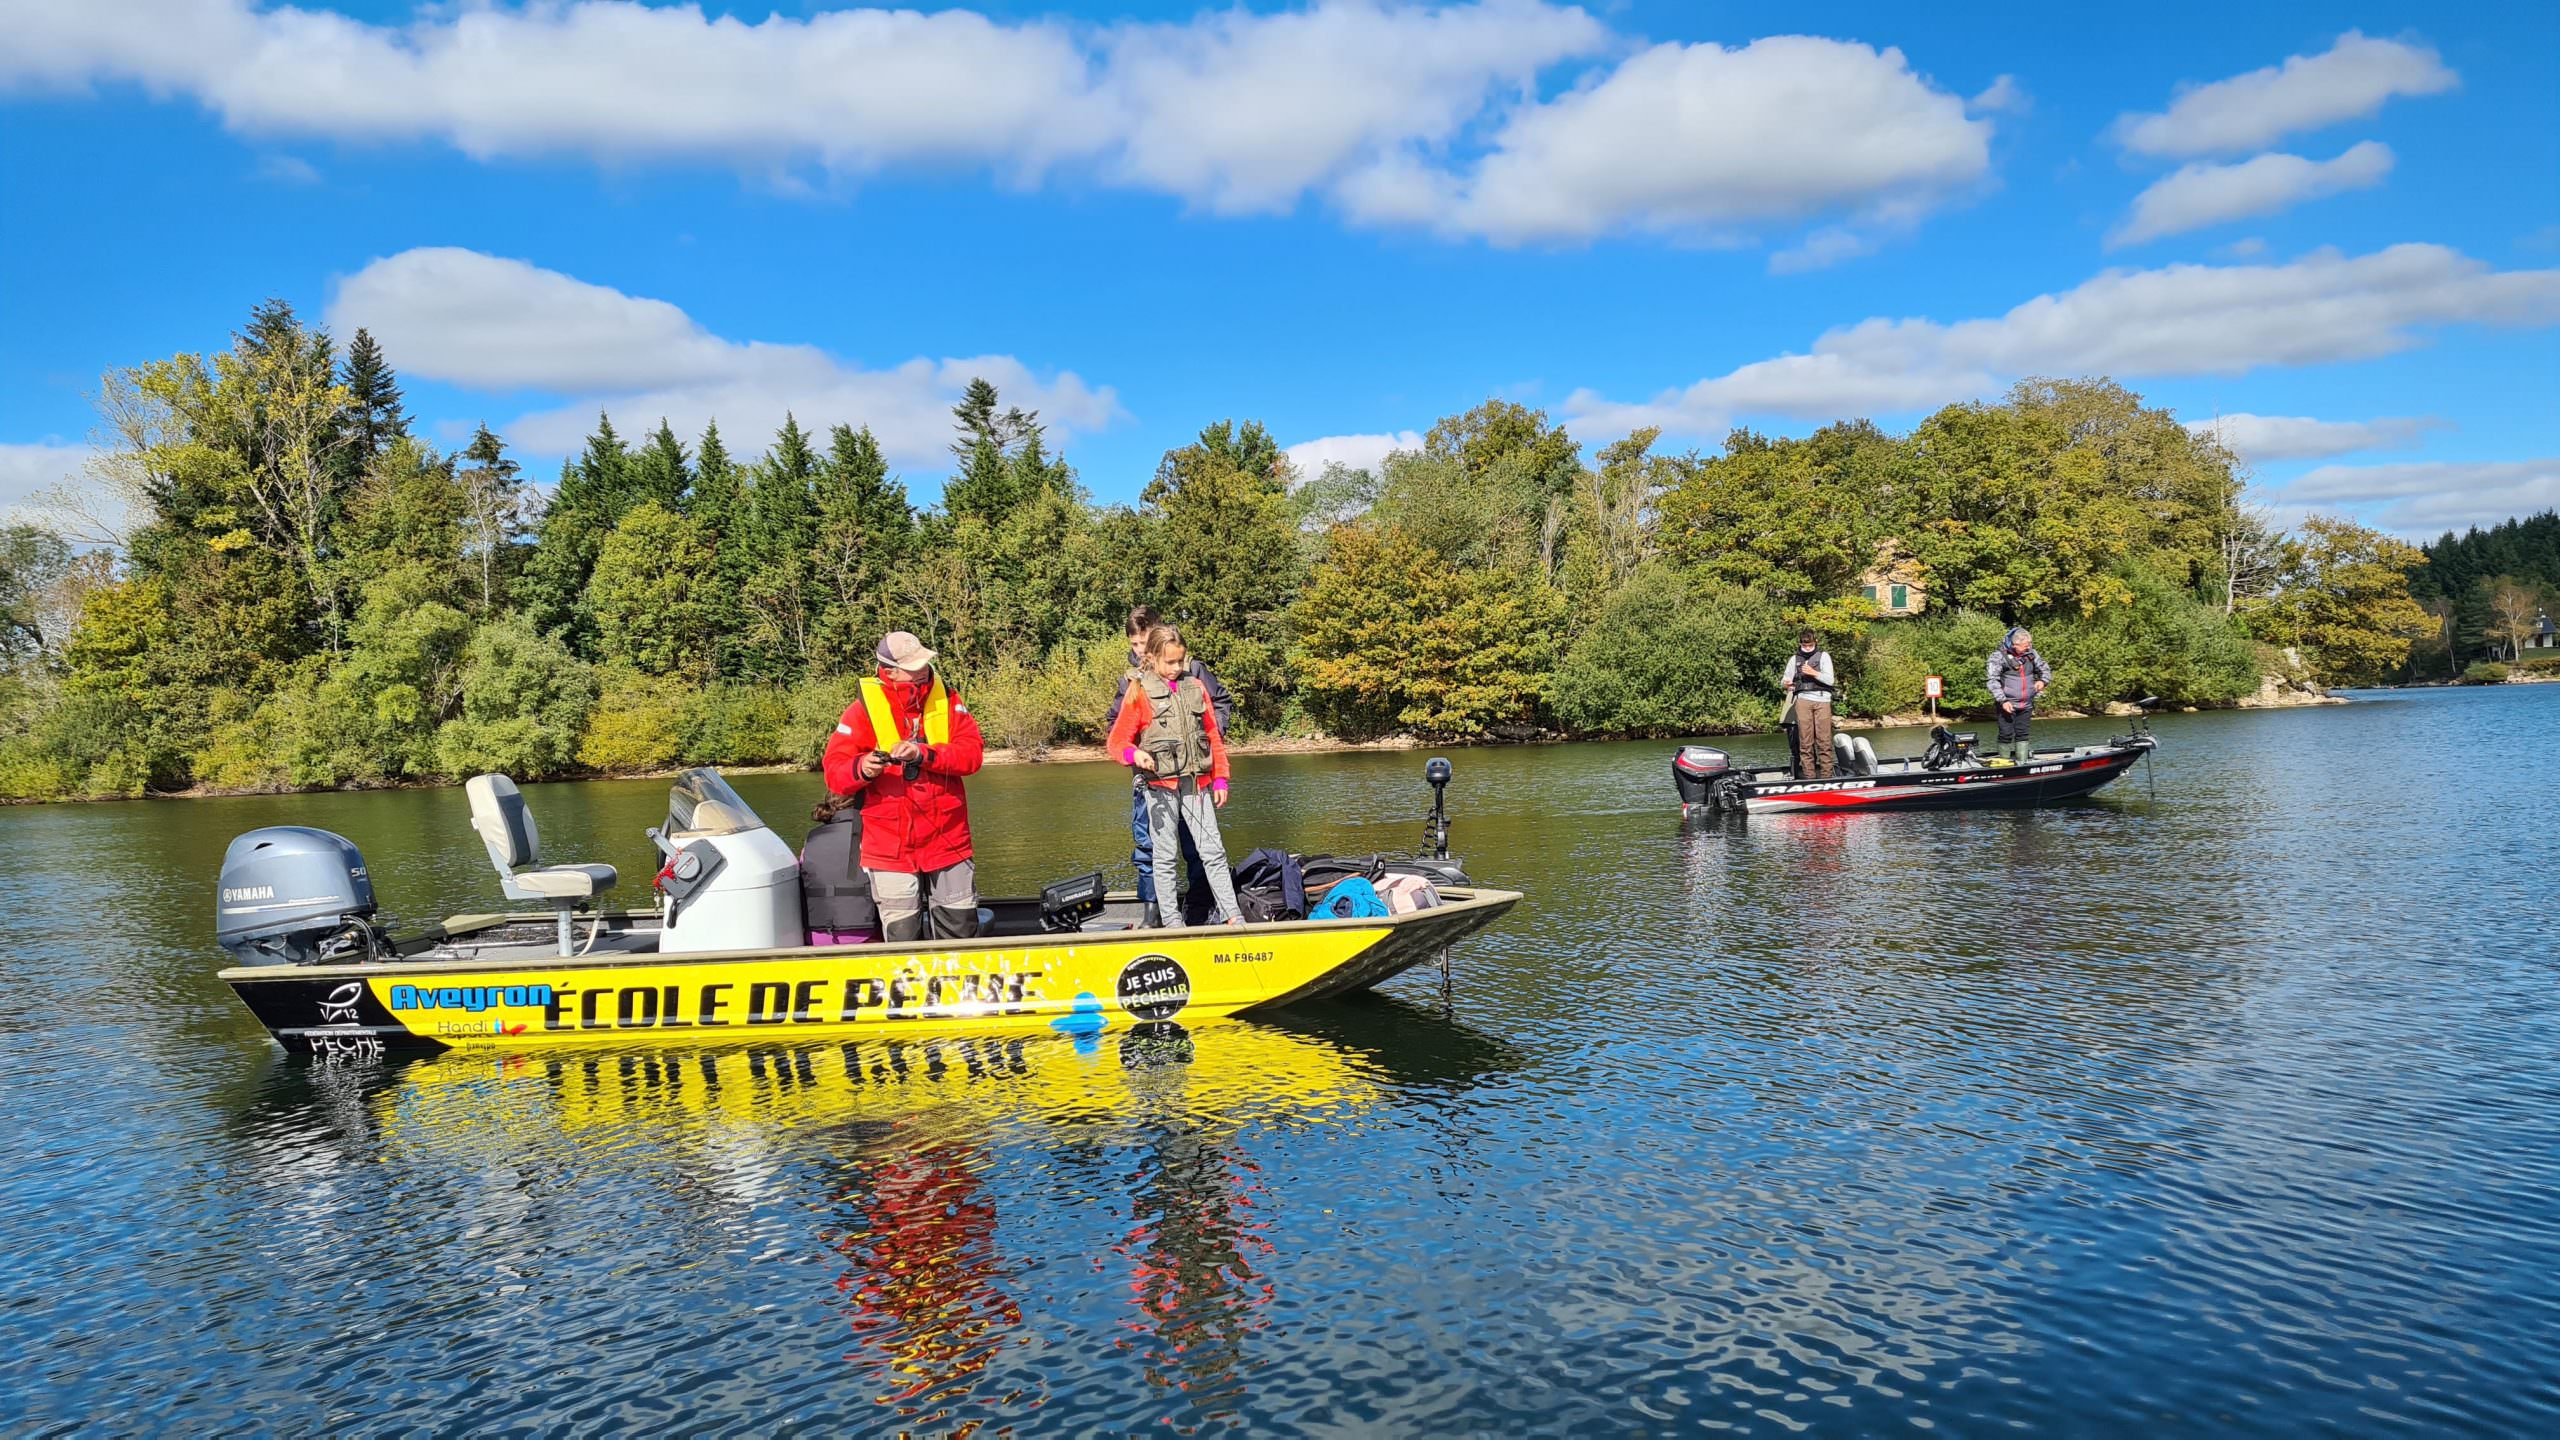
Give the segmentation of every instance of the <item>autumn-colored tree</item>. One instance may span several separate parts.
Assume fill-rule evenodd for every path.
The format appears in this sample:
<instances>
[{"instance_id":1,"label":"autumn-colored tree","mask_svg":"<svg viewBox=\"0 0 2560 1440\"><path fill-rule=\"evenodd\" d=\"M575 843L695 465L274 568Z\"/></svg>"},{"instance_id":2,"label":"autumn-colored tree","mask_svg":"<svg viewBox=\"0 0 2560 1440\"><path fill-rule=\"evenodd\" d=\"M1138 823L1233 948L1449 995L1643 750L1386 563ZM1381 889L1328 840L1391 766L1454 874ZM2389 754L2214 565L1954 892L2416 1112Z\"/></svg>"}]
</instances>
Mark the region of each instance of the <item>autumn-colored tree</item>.
<instances>
[{"instance_id":1,"label":"autumn-colored tree","mask_svg":"<svg viewBox=\"0 0 2560 1440\"><path fill-rule=\"evenodd\" d=\"M2410 594L2410 573L2426 564L2423 551L2341 518L2313 516L2301 525L2299 557L2281 592L2268 604L2271 639L2300 647L2320 680L2332 684L2372 683L2407 659L2413 640L2433 631L2436 622Z\"/></svg>"},{"instance_id":2,"label":"autumn-colored tree","mask_svg":"<svg viewBox=\"0 0 2560 1440\"><path fill-rule=\"evenodd\" d=\"M1342 734L1373 734L1401 728L1429 738L1470 738L1535 724L1557 656L1562 599L1538 580L1493 570L1461 571L1409 536L1390 528L1346 526L1335 531L1330 559L1316 570L1294 614L1298 643L1295 668L1309 709Z\"/></svg>"}]
</instances>

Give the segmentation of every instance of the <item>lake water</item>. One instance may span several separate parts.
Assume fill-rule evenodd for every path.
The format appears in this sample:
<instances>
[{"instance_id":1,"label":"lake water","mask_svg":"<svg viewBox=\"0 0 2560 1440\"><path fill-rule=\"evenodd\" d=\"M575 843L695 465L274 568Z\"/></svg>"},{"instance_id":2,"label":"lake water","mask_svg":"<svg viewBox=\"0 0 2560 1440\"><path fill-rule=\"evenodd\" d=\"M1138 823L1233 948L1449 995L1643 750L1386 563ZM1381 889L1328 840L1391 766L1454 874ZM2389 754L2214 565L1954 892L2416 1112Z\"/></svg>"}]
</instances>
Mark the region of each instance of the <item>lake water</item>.
<instances>
[{"instance_id":1,"label":"lake water","mask_svg":"<svg viewBox=\"0 0 2560 1440\"><path fill-rule=\"evenodd\" d=\"M499 903L459 790L0 811L13 880L0 1052L0 1429L873 1432L1680 1433L2552 1434L2560 1425L2560 843L2560 686L2379 695L2347 708L2163 717L2155 792L2138 771L2090 803L2033 813L1762 817L1683 829L1660 743L1454 752L1456 845L1478 878L1529 892L1505 923L1380 997L1195 1032L1188 1056L1077 1050L1063 1039L918 1049L850 1074L834 1048L718 1053L631 1050L534 1060L446 1057L351 1071L287 1062L214 977L210 895L222 846L238 830L289 821L340 830L368 854L387 910L417 920ZM1228 843L1344 851L1411 847L1426 799L1419 753L1241 760ZM1013 893L1126 853L1126 787L1109 768L991 770L971 784L985 889ZM623 781L528 790L555 858L609 859L644 896L663 785ZM815 778L762 775L738 787L795 839ZM2093 722L2039 726L2045 743L2106 733Z\"/></svg>"}]
</instances>

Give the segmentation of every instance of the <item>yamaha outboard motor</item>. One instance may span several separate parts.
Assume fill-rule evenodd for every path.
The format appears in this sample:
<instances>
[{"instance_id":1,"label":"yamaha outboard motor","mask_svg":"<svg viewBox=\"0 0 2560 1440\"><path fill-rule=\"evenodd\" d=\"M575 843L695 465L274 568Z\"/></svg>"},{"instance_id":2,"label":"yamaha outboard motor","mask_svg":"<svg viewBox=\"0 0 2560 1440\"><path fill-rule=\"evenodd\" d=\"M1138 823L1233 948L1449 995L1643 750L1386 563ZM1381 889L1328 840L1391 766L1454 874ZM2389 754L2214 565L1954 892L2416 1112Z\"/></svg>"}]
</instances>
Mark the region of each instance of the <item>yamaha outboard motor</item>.
<instances>
[{"instance_id":1,"label":"yamaha outboard motor","mask_svg":"<svg viewBox=\"0 0 2560 1440\"><path fill-rule=\"evenodd\" d=\"M1714 783L1732 769L1727 753L1709 746L1682 746L1674 755L1672 769L1681 802L1684 808L1708 803Z\"/></svg>"},{"instance_id":2,"label":"yamaha outboard motor","mask_svg":"<svg viewBox=\"0 0 2560 1440\"><path fill-rule=\"evenodd\" d=\"M374 952L376 899L362 856L352 843L333 833L308 827L280 826L251 831L232 840L222 863L215 937L242 965L307 964L367 958Z\"/></svg>"}]
</instances>

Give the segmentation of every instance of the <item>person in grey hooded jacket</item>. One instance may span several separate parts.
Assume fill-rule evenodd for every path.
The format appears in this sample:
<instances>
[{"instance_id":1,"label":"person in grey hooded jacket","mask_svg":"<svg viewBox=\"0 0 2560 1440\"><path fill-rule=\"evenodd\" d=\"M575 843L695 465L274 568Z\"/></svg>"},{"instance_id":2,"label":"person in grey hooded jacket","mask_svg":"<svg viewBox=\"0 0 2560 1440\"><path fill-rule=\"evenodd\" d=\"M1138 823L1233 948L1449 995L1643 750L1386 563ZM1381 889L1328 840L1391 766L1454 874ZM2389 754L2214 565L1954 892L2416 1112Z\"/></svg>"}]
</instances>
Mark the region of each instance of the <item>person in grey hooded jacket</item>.
<instances>
[{"instance_id":1,"label":"person in grey hooded jacket","mask_svg":"<svg viewBox=\"0 0 2560 1440\"><path fill-rule=\"evenodd\" d=\"M2049 685L2052 671L2047 661L2034 649L2031 634L2021 626L2009 630L2001 646L1992 653L1986 665L1986 684L1998 708L1998 742L2014 761L2024 762L2029 756L2029 728L2036 699Z\"/></svg>"}]
</instances>

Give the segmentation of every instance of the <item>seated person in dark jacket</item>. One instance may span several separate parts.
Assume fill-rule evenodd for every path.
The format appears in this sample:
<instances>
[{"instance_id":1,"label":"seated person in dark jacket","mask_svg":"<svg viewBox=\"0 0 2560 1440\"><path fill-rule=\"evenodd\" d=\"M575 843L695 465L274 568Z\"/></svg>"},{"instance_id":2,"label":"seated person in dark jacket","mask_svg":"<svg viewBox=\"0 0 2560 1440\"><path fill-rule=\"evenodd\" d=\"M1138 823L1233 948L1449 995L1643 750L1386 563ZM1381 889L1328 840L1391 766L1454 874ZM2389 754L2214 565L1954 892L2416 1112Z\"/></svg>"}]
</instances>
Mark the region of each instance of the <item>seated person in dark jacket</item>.
<instances>
[{"instance_id":1,"label":"seated person in dark jacket","mask_svg":"<svg viewBox=\"0 0 2560 1440\"><path fill-rule=\"evenodd\" d=\"M1138 893L1146 914L1143 923L1151 927L1161 923L1153 871L1153 849L1146 808L1146 777L1138 774L1131 783L1133 854L1138 876ZM1186 898L1183 903L1183 924L1206 924L1213 906L1206 874L1188 829L1182 829L1180 843L1184 861ZM1135 678L1143 661L1139 648L1149 631L1162 622L1151 607L1140 605L1130 612L1125 631L1130 646L1128 671L1103 720L1101 733L1108 735L1117 720L1131 680ZM1189 659L1188 672L1201 680L1209 696L1221 734L1228 730L1232 717L1232 700L1228 692L1197 656Z\"/></svg>"},{"instance_id":2,"label":"seated person in dark jacket","mask_svg":"<svg viewBox=\"0 0 2560 1440\"><path fill-rule=\"evenodd\" d=\"M862 826L859 795L831 795L812 810L811 819L817 823L803 845L800 874L805 923L810 945L870 944L879 938L879 921L867 873L860 865Z\"/></svg>"}]
</instances>

